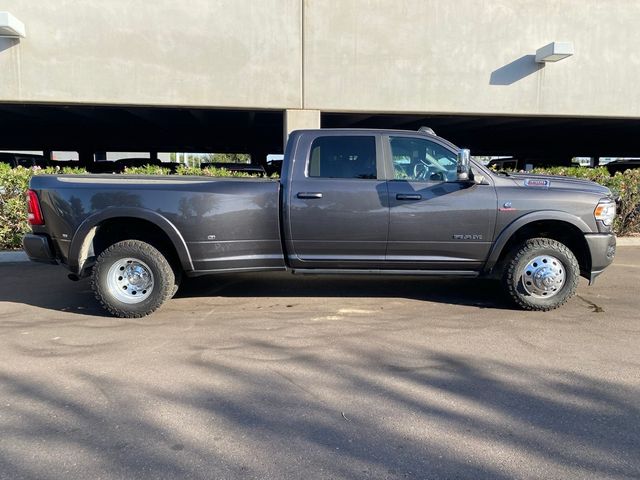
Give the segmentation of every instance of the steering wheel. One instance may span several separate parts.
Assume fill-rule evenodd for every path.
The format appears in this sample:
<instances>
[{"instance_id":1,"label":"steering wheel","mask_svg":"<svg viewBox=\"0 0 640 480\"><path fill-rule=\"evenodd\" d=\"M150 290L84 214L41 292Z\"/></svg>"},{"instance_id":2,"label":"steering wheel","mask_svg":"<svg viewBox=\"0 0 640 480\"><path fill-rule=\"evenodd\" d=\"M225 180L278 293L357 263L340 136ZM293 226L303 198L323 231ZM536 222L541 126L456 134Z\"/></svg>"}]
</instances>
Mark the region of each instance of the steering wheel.
<instances>
[{"instance_id":1,"label":"steering wheel","mask_svg":"<svg viewBox=\"0 0 640 480\"><path fill-rule=\"evenodd\" d=\"M427 180L430 176L430 169L428 165L424 161L420 160L414 165L413 172L413 178L417 180Z\"/></svg>"}]
</instances>

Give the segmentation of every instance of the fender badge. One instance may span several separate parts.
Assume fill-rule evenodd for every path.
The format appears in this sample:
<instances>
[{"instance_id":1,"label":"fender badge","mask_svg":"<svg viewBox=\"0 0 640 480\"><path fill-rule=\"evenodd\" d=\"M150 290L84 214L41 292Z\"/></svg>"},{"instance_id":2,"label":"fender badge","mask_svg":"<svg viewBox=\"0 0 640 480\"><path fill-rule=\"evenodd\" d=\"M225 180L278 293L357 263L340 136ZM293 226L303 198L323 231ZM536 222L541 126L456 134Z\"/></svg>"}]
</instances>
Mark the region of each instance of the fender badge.
<instances>
[{"instance_id":1,"label":"fender badge","mask_svg":"<svg viewBox=\"0 0 640 480\"><path fill-rule=\"evenodd\" d=\"M528 187L530 187L549 188L550 184L550 181L546 179L525 179L524 181L524 185Z\"/></svg>"},{"instance_id":2,"label":"fender badge","mask_svg":"<svg viewBox=\"0 0 640 480\"><path fill-rule=\"evenodd\" d=\"M451 237L455 240L482 240L483 238L484 237L480 234L455 234Z\"/></svg>"},{"instance_id":3,"label":"fender badge","mask_svg":"<svg viewBox=\"0 0 640 480\"><path fill-rule=\"evenodd\" d=\"M503 212L506 211L515 211L516 209L512 207L512 202L508 201L503 204L503 207L499 208L499 211Z\"/></svg>"}]
</instances>

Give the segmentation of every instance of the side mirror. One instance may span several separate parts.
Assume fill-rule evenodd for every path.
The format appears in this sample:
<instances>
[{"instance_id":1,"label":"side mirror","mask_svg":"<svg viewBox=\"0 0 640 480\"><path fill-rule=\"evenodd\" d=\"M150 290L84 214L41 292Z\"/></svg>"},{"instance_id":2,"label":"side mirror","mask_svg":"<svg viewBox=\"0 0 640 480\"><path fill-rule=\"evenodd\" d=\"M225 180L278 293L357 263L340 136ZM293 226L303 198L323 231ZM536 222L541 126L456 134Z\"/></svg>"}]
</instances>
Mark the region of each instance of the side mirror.
<instances>
[{"instance_id":1,"label":"side mirror","mask_svg":"<svg viewBox=\"0 0 640 480\"><path fill-rule=\"evenodd\" d=\"M457 181L469 181L470 159L470 149L461 149L458 153L457 160Z\"/></svg>"}]
</instances>

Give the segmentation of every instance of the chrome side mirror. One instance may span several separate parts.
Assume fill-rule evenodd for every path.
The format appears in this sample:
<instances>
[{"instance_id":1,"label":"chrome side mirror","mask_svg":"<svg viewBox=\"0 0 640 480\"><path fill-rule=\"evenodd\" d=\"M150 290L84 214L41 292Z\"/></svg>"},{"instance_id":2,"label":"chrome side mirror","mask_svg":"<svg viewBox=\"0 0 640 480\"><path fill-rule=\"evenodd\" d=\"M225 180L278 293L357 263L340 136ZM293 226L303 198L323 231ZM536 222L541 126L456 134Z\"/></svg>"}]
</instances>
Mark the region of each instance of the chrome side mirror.
<instances>
[{"instance_id":1,"label":"chrome side mirror","mask_svg":"<svg viewBox=\"0 0 640 480\"><path fill-rule=\"evenodd\" d=\"M460 149L457 156L457 181L469 181L470 159L470 149Z\"/></svg>"}]
</instances>

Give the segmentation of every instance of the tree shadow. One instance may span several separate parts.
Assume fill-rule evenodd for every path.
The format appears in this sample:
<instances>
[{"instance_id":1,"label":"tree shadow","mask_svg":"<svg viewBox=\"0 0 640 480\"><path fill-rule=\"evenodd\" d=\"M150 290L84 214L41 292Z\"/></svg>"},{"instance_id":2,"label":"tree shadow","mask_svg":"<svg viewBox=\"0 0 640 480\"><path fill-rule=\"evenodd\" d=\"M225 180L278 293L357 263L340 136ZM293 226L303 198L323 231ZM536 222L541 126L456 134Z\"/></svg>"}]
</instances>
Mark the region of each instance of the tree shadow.
<instances>
[{"instance_id":1,"label":"tree shadow","mask_svg":"<svg viewBox=\"0 0 640 480\"><path fill-rule=\"evenodd\" d=\"M545 478L637 478L640 474L640 427L640 388L556 368L541 369L479 357L470 357L429 350L420 345L388 339L394 348L382 351L356 343L341 348L342 362L337 362L311 350L283 346L280 342L249 339L239 349L202 349L177 360L174 383L137 377L122 378L120 372L97 375L76 369L66 378L88 392L80 399L64 389L17 374L3 374L0 378L3 406L0 422L0 477L5 478L126 478L300 478L411 478L506 479L541 472ZM245 358L249 351L276 355L270 359Z\"/></svg>"}]
</instances>

